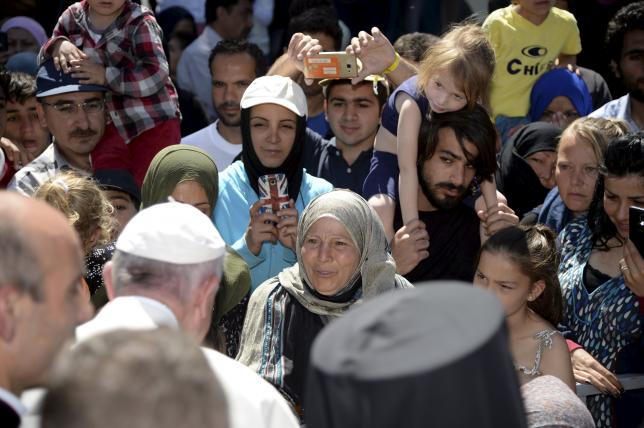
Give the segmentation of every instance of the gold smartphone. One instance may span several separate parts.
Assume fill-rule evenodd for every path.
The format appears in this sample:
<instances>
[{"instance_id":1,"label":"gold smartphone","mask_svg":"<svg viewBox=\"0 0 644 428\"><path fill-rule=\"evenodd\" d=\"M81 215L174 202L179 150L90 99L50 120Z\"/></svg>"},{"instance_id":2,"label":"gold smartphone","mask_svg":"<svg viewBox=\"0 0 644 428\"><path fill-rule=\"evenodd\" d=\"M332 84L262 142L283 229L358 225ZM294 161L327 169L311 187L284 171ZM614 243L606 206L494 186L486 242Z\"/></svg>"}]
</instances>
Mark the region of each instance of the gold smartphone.
<instances>
[{"instance_id":1,"label":"gold smartphone","mask_svg":"<svg viewBox=\"0 0 644 428\"><path fill-rule=\"evenodd\" d=\"M304 72L305 78L312 79L325 79L352 78L357 76L358 72L358 62L355 56L342 52L320 52L319 54L305 57L304 62Z\"/></svg>"}]
</instances>

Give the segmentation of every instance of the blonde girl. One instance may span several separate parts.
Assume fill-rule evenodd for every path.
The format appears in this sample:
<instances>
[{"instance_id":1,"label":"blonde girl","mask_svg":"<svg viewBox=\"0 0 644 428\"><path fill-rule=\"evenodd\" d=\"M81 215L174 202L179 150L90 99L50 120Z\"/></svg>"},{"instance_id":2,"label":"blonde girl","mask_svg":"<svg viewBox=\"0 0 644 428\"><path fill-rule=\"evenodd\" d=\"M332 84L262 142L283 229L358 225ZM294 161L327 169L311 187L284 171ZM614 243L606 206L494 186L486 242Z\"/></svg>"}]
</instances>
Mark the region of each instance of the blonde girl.
<instances>
[{"instance_id":1,"label":"blonde girl","mask_svg":"<svg viewBox=\"0 0 644 428\"><path fill-rule=\"evenodd\" d=\"M418 218L417 196L419 187L416 164L419 150L418 137L422 119L428 116L431 121L431 112L442 113L473 107L477 102L486 105L488 97L489 86L495 63L493 50L482 29L472 23L454 27L429 49L420 65L419 74L407 80L392 94L383 110L381 127L377 133L371 171L365 182L363 194L377 211L385 227L388 239L392 238L394 233L393 222L395 210L395 201L398 191L392 184L399 168L399 190L403 224ZM484 193L488 208L495 202L487 197L495 198L495 188L488 186ZM397 165L392 162L397 153Z\"/></svg>"}]
</instances>

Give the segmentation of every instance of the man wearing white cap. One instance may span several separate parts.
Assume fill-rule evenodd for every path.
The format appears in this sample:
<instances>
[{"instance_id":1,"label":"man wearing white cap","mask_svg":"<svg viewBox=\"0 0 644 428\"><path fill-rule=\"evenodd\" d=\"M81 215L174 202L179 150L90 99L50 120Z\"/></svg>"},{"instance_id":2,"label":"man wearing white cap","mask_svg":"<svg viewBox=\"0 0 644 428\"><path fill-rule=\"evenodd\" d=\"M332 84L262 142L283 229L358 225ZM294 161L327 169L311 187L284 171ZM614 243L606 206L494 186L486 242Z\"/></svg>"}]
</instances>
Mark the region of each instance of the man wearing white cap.
<instances>
[{"instance_id":1,"label":"man wearing white cap","mask_svg":"<svg viewBox=\"0 0 644 428\"><path fill-rule=\"evenodd\" d=\"M204 338L210 325L213 305L221 276L225 245L218 232L208 217L190 205L172 202L153 206L140 212L127 224L116 243L116 250L112 259L104 268L105 285L110 300L94 319L76 328L76 339L82 341L101 333L118 329L151 329L162 327L180 329L200 341ZM246 367L211 349L202 349L227 396L231 427L296 427L297 422L289 407L277 391Z\"/></svg>"}]
</instances>

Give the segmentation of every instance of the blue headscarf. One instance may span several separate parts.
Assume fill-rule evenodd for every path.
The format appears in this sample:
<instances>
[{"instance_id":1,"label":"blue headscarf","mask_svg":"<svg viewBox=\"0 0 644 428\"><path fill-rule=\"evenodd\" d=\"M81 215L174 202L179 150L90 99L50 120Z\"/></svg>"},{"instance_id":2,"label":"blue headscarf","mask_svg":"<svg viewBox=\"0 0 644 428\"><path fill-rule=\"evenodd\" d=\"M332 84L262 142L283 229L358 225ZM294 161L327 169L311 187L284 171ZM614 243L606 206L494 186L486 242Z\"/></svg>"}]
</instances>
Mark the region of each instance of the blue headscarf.
<instances>
[{"instance_id":1,"label":"blue headscarf","mask_svg":"<svg viewBox=\"0 0 644 428\"><path fill-rule=\"evenodd\" d=\"M587 87L583 80L576 74L565 68L556 68L545 73L536 81L532 89L530 99L530 110L529 114L531 121L538 121L552 100L558 96L564 96L568 98L576 109L579 116L586 116L592 112L592 100Z\"/></svg>"}]
</instances>

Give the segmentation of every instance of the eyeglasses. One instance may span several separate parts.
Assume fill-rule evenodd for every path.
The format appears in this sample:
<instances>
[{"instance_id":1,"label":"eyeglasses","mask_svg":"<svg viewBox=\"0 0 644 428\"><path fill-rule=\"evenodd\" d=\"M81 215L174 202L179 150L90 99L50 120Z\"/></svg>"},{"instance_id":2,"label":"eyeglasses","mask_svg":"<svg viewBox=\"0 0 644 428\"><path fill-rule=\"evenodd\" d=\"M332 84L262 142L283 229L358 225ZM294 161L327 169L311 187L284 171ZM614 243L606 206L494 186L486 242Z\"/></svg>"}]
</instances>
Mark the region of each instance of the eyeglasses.
<instances>
[{"instance_id":1,"label":"eyeglasses","mask_svg":"<svg viewBox=\"0 0 644 428\"><path fill-rule=\"evenodd\" d=\"M105 105L104 100L91 100L82 103L78 103L62 102L53 104L42 101L40 102L47 106L51 107L63 115L70 116L78 112L79 108L82 108L85 113L90 114L97 114L104 111Z\"/></svg>"}]
</instances>

